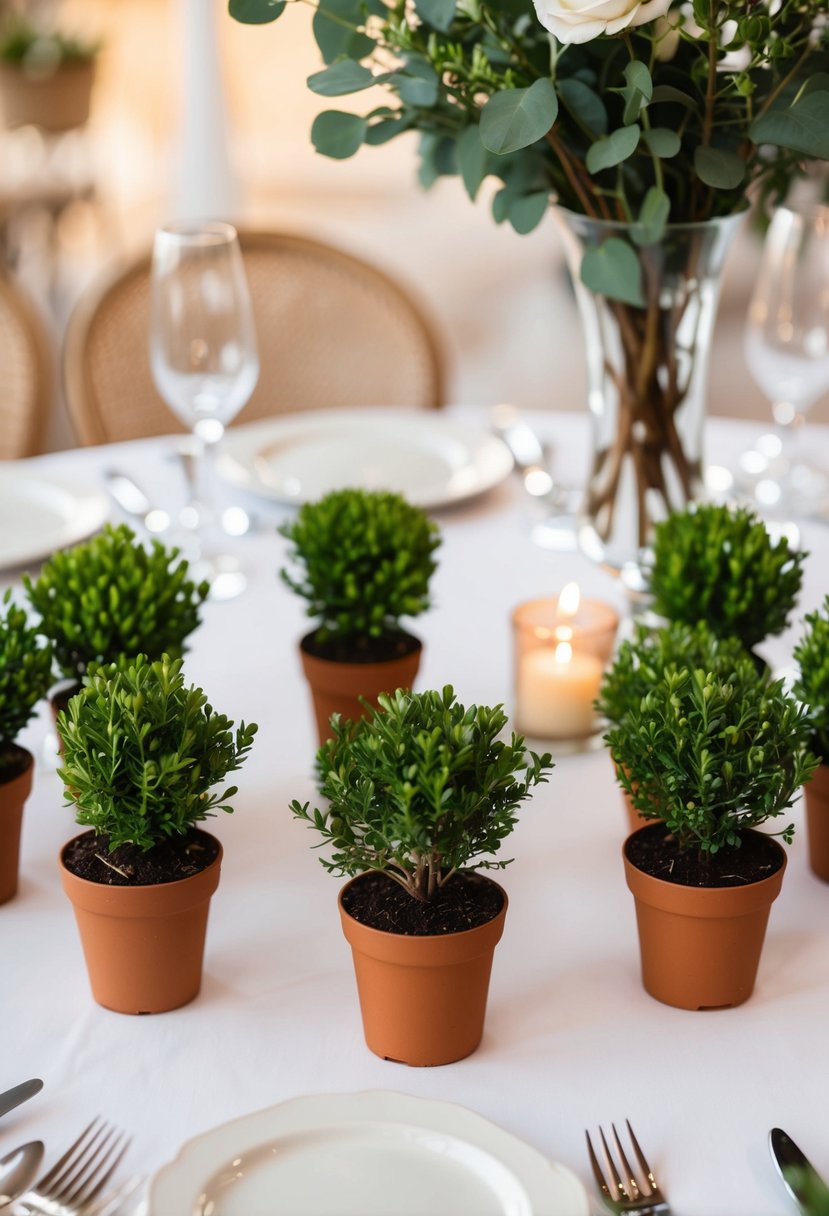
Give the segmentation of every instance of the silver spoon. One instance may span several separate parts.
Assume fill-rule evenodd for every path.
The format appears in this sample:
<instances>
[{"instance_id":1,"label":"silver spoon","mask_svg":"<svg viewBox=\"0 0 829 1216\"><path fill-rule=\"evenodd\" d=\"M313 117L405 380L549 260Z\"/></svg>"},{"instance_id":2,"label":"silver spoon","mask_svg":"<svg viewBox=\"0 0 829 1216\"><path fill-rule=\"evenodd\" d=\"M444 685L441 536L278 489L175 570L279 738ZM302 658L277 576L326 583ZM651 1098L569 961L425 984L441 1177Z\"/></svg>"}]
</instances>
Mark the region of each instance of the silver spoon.
<instances>
[{"instance_id":1,"label":"silver spoon","mask_svg":"<svg viewBox=\"0 0 829 1216\"><path fill-rule=\"evenodd\" d=\"M44 1144L40 1141L32 1141L13 1150L0 1159L0 1207L6 1206L26 1191L34 1180L44 1155Z\"/></svg>"}]
</instances>

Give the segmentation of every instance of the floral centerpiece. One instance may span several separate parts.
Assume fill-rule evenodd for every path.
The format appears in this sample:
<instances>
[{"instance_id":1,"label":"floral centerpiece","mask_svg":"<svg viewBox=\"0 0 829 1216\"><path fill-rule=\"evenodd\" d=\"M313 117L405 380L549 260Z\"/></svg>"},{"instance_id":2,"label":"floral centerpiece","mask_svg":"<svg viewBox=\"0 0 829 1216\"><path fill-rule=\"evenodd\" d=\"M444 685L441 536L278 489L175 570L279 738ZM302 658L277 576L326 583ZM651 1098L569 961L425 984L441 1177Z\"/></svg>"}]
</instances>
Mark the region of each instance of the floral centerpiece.
<instances>
[{"instance_id":1,"label":"floral centerpiece","mask_svg":"<svg viewBox=\"0 0 829 1216\"><path fill-rule=\"evenodd\" d=\"M414 129L420 136L420 182L427 186L444 174L458 174L473 200L488 176L500 182L492 200L493 216L523 234L538 225L553 199L563 217L567 250L588 337L588 376L593 413L606 401L595 431L595 455L585 508L593 529L584 533L592 555L620 568L647 543L651 522L697 496L701 482L701 430L707 359L721 267L735 219L757 192L778 198L810 159L829 159L829 34L824 0L534 0L459 0L316 0L312 27L326 67L308 78L309 87L324 98L336 98L382 85L390 100L361 114L327 108L313 123L312 140L319 153L341 159ZM268 23L280 17L289 0L230 0L230 13L241 22Z\"/></svg>"}]
</instances>

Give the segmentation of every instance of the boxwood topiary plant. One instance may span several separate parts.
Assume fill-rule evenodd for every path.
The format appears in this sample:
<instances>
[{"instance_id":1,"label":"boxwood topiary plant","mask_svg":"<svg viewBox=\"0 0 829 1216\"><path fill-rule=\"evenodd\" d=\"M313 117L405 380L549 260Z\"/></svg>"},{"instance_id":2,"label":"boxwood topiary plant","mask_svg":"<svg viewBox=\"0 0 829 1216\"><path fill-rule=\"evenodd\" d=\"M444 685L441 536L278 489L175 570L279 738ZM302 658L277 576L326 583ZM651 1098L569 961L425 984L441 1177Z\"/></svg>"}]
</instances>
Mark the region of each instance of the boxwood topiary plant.
<instances>
[{"instance_id":1,"label":"boxwood topiary plant","mask_svg":"<svg viewBox=\"0 0 829 1216\"><path fill-rule=\"evenodd\" d=\"M54 642L56 662L63 676L79 682L93 663L113 663L120 657L181 655L185 640L199 623L199 608L209 591L209 583L194 584L188 577L188 562L179 559L179 549L168 549L154 539L148 549L126 525L106 526L99 535L71 549L55 553L45 564L37 580L24 575L24 583L30 603L40 615L42 632Z\"/></svg>"},{"instance_id":2,"label":"boxwood topiary plant","mask_svg":"<svg viewBox=\"0 0 829 1216\"><path fill-rule=\"evenodd\" d=\"M231 772L239 769L249 751L258 726L241 723L234 733L232 721L213 710L201 688L185 686L181 659L164 656L155 662L140 654L132 662L99 666L57 719L64 746L64 765L58 772L65 784L68 803L75 805L77 823L93 828L102 849L110 853L129 845L135 851L146 851L175 836L183 836L216 810L231 811L228 801L238 791L232 786L220 793L212 791Z\"/></svg>"},{"instance_id":3,"label":"boxwood topiary plant","mask_svg":"<svg viewBox=\"0 0 829 1216\"><path fill-rule=\"evenodd\" d=\"M15 742L34 714L36 704L46 695L51 681L52 665L52 645L44 638L40 628L32 625L24 609L12 601L10 588L3 596L0 611L0 784L15 776L29 756Z\"/></svg>"},{"instance_id":4,"label":"boxwood topiary plant","mask_svg":"<svg viewBox=\"0 0 829 1216\"><path fill-rule=\"evenodd\" d=\"M811 746L819 755L824 764L829 764L829 594L823 601L822 609L806 615L805 620L807 628L803 637L794 650L794 657L800 669L793 688L794 694L805 704L812 735Z\"/></svg>"},{"instance_id":5,"label":"boxwood topiary plant","mask_svg":"<svg viewBox=\"0 0 829 1216\"><path fill-rule=\"evenodd\" d=\"M748 509L709 504L694 504L684 511L675 513L655 526L650 588L655 612L670 620L691 623L704 619L717 636L737 636L749 651L765 639L784 631L801 586L804 552L793 550L784 536L774 542L762 521Z\"/></svg>"},{"instance_id":6,"label":"boxwood topiary plant","mask_svg":"<svg viewBox=\"0 0 829 1216\"><path fill-rule=\"evenodd\" d=\"M620 723L632 706L638 707L643 697L670 672L675 672L681 667L698 668L728 676L747 652L738 638L719 638L703 620L691 625L678 620L656 630L642 624L638 625L633 638L622 642L611 665L604 674L596 709L613 725Z\"/></svg>"},{"instance_id":7,"label":"boxwood topiary plant","mask_svg":"<svg viewBox=\"0 0 829 1216\"><path fill-rule=\"evenodd\" d=\"M682 851L695 848L703 858L727 848L739 848L743 832L783 813L818 762L807 750L808 724L805 709L784 692L782 680L772 682L759 673L750 658L739 659L730 675L685 667L667 670L637 705L631 705L618 726L605 737L618 766L618 779L642 817L663 820ZM789 843L794 829L791 823L779 833Z\"/></svg>"},{"instance_id":8,"label":"boxwood topiary plant","mask_svg":"<svg viewBox=\"0 0 829 1216\"><path fill-rule=\"evenodd\" d=\"M329 801L325 809L311 809L295 800L290 809L332 846L333 853L321 862L332 874L353 876L368 871L381 871L418 901L432 901L456 874L484 868L502 868L509 862L490 859L516 825L518 807L552 767L551 756L525 752L522 737L513 734L509 743L497 738L508 722L501 707L472 706L467 708L457 702L451 685L440 691L413 693L402 690L379 696L380 708L354 723L333 717L333 737L320 748L317 756L321 795Z\"/></svg>"},{"instance_id":9,"label":"boxwood topiary plant","mask_svg":"<svg viewBox=\"0 0 829 1216\"><path fill-rule=\"evenodd\" d=\"M315 647L330 657L351 659L363 649L385 658L386 643L399 639L402 616L417 616L429 607L429 581L436 567L433 555L440 543L439 528L424 512L394 493L343 489L301 507L293 520L287 522L278 530L290 543L289 557L298 573L283 567L281 577L292 590L308 601L307 614L319 621L313 636Z\"/></svg>"}]
</instances>

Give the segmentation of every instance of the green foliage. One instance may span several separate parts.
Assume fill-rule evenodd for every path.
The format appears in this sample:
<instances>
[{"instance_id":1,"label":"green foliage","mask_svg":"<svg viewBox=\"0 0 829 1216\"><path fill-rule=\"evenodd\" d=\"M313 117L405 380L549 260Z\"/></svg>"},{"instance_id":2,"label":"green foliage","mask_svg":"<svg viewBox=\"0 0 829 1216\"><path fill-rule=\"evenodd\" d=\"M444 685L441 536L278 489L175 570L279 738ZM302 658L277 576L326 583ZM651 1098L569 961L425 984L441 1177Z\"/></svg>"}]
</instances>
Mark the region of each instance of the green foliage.
<instances>
[{"instance_id":1,"label":"green foliage","mask_svg":"<svg viewBox=\"0 0 829 1216\"><path fill-rule=\"evenodd\" d=\"M100 49L100 43L85 41L52 29L43 29L19 15L15 15L3 23L0 33L0 61L30 69L34 72L45 73L56 68L61 63L85 62L95 57Z\"/></svg>"},{"instance_id":2,"label":"green foliage","mask_svg":"<svg viewBox=\"0 0 829 1216\"><path fill-rule=\"evenodd\" d=\"M642 700L668 673L672 674L682 667L698 668L726 677L731 675L740 661L746 658L746 652L738 638L717 638L704 620L692 625L676 622L655 630L639 624L633 639L622 641L611 665L605 673L597 702L597 709L613 726L622 722L631 707L639 707Z\"/></svg>"},{"instance_id":3,"label":"green foliage","mask_svg":"<svg viewBox=\"0 0 829 1216\"><path fill-rule=\"evenodd\" d=\"M381 708L355 723L332 717L333 736L317 753L321 795L330 801L325 811L294 801L290 809L334 848L330 859L321 859L326 869L337 875L353 875L369 870L383 871L402 885L416 899L427 900L460 869L502 868L509 862L474 858L496 853L515 825L519 807L536 784L546 781L552 757L525 752L522 737L513 734L509 743L497 739L507 722L501 707L460 706L450 685L440 692L409 693L402 690L379 696Z\"/></svg>"},{"instance_id":4,"label":"green foliage","mask_svg":"<svg viewBox=\"0 0 829 1216\"><path fill-rule=\"evenodd\" d=\"M829 159L829 37L826 24L826 0L781 0L771 19L767 6L739 0L673 1L663 19L631 24L612 36L602 29L601 5L583 13L600 31L583 43L575 42L554 13L574 8L555 0L532 4L506 0L312 0L314 33L324 62L335 67L353 60L390 93L390 105L352 120L345 139L343 120L315 126L314 144L321 153L339 158L413 128L421 134L421 182L429 186L438 176L460 173L470 196L470 163L504 183L492 202L495 218L525 232L544 215L537 205L528 211L524 199L541 193L580 214L635 223L648 197L651 222L641 230L651 243L660 240L666 223L697 222L737 212L759 191L775 201L814 159ZM285 10L285 0L230 0L230 13L240 21L271 22ZM363 71L337 80L360 92L367 84ZM318 88L322 77L316 73L310 87Z\"/></svg>"},{"instance_id":5,"label":"green foliage","mask_svg":"<svg viewBox=\"0 0 829 1216\"><path fill-rule=\"evenodd\" d=\"M617 766L617 778L642 816L664 820L682 848L696 847L704 854L740 845L741 833L783 813L814 770L818 760L805 750L809 732L805 709L784 692L782 681L769 682L747 657L738 661L730 674L668 668L639 704L630 706L620 724L605 737ZM794 826L790 824L778 834L790 843Z\"/></svg>"},{"instance_id":6,"label":"green foliage","mask_svg":"<svg viewBox=\"0 0 829 1216\"><path fill-rule=\"evenodd\" d=\"M799 668L799 674L793 689L795 695L805 704L812 733L811 745L819 754L824 763L829 763L829 595L827 595L821 610L805 616L807 629L803 637L794 650L794 658Z\"/></svg>"},{"instance_id":7,"label":"green foliage","mask_svg":"<svg viewBox=\"0 0 829 1216\"><path fill-rule=\"evenodd\" d=\"M790 1187L797 1193L801 1203L801 1209L803 1216L829 1216L829 1187L812 1171L804 1167L796 1166L784 1168L784 1175Z\"/></svg>"},{"instance_id":8,"label":"green foliage","mask_svg":"<svg viewBox=\"0 0 829 1216\"><path fill-rule=\"evenodd\" d=\"M210 792L230 772L238 770L250 749L257 725L241 723L234 735L230 719L213 711L201 689L184 684L181 659L165 656L152 663L142 654L130 662L100 666L87 678L84 687L58 716L58 727L64 746L64 763L58 774L65 783L67 801L75 806L77 822L105 838L110 852L127 843L145 851L168 837L185 834L196 824L219 810L231 812L227 801L238 792L234 785L220 793Z\"/></svg>"},{"instance_id":9,"label":"green foliage","mask_svg":"<svg viewBox=\"0 0 829 1216\"><path fill-rule=\"evenodd\" d=\"M53 555L44 565L36 581L26 575L23 580L30 603L42 618L41 631L54 642L56 661L63 675L80 680L94 662L115 662L121 655L131 658L140 653L156 659L163 654L180 655L186 638L199 624L199 608L210 588L206 582L197 585L187 578L188 562L178 561L179 549L167 549L156 539L147 549L127 526L108 527L89 541Z\"/></svg>"},{"instance_id":10,"label":"green foliage","mask_svg":"<svg viewBox=\"0 0 829 1216\"><path fill-rule=\"evenodd\" d=\"M704 619L719 637L736 636L748 651L768 637L783 632L802 584L802 566L807 554L791 549L785 536L774 542L762 521L748 509L696 503L656 525L650 586L654 611L670 620L691 623Z\"/></svg>"},{"instance_id":11,"label":"green foliage","mask_svg":"<svg viewBox=\"0 0 829 1216\"><path fill-rule=\"evenodd\" d=\"M37 702L45 696L51 683L52 647L43 637L40 628L31 625L24 609L13 603L10 589L5 592L0 609L0 782L5 770L11 762L16 739L33 715Z\"/></svg>"},{"instance_id":12,"label":"green foliage","mask_svg":"<svg viewBox=\"0 0 829 1216\"><path fill-rule=\"evenodd\" d=\"M295 518L278 529L290 543L289 557L298 569L296 577L287 568L280 571L284 583L308 602L307 615L319 619L318 641L334 637L352 642L382 636L400 629L400 617L418 615L429 607L428 586L436 565L432 555L440 543L439 528L424 513L397 494L346 489L332 492L316 502L302 505Z\"/></svg>"}]
</instances>

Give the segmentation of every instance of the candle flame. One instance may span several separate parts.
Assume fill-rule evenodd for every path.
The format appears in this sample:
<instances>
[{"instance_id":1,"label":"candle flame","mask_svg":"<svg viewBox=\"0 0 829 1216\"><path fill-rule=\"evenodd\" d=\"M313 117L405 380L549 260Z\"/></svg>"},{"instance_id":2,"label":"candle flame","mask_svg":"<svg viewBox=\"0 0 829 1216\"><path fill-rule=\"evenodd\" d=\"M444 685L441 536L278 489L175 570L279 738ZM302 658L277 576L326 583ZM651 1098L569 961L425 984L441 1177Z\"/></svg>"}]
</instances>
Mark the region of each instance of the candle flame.
<instances>
[{"instance_id":1,"label":"candle flame","mask_svg":"<svg viewBox=\"0 0 829 1216\"><path fill-rule=\"evenodd\" d=\"M555 626L554 635L558 642L571 642L573 637L573 630L570 626L564 625Z\"/></svg>"},{"instance_id":2,"label":"candle flame","mask_svg":"<svg viewBox=\"0 0 829 1216\"><path fill-rule=\"evenodd\" d=\"M573 653L571 644L566 641L560 641L556 647L554 657L556 663L567 664L571 662Z\"/></svg>"},{"instance_id":3,"label":"candle flame","mask_svg":"<svg viewBox=\"0 0 829 1216\"><path fill-rule=\"evenodd\" d=\"M562 590L558 598L557 611L557 615L561 617L574 617L578 610L580 602L580 590L577 582L569 582Z\"/></svg>"}]
</instances>

